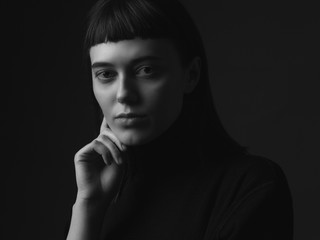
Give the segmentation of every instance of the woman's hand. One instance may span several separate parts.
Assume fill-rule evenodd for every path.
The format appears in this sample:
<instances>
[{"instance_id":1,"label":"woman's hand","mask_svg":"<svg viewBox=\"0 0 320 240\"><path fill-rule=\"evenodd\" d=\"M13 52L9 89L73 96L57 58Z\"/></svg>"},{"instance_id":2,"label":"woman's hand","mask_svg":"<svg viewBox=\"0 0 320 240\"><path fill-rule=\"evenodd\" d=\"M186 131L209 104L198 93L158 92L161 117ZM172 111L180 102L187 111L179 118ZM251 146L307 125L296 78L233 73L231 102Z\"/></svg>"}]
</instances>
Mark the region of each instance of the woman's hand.
<instances>
[{"instance_id":1,"label":"woman's hand","mask_svg":"<svg viewBox=\"0 0 320 240\"><path fill-rule=\"evenodd\" d=\"M83 147L76 153L74 158L76 174L76 179L78 190L77 197L77 201L102 202L111 201L114 197L120 185L122 176L124 172L124 167L126 159L126 147L120 143L120 142L113 133L107 126L106 121L104 117L100 130L99 136L91 142Z\"/></svg>"},{"instance_id":2,"label":"woman's hand","mask_svg":"<svg viewBox=\"0 0 320 240\"><path fill-rule=\"evenodd\" d=\"M118 192L123 176L125 170L126 160L126 149L107 126L105 118L101 125L99 136L91 142L83 147L76 153L74 158L76 174L76 178L78 190L76 202L73 206L72 215L67 240L84 240L99 239L101 229L104 217L105 211Z\"/></svg>"}]
</instances>

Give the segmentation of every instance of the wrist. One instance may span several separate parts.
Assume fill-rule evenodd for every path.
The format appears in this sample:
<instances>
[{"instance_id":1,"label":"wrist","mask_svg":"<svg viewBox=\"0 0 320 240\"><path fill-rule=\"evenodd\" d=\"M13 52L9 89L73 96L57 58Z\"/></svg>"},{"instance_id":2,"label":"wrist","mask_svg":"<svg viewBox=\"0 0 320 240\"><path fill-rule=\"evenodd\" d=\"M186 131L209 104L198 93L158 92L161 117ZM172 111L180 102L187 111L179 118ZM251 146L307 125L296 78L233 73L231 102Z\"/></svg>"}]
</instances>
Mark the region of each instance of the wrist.
<instances>
[{"instance_id":1,"label":"wrist","mask_svg":"<svg viewBox=\"0 0 320 240\"><path fill-rule=\"evenodd\" d=\"M90 206L99 206L111 203L111 199L112 200L108 195L99 194L89 195L84 192L78 191L76 197L76 203L82 204Z\"/></svg>"},{"instance_id":2,"label":"wrist","mask_svg":"<svg viewBox=\"0 0 320 240\"><path fill-rule=\"evenodd\" d=\"M89 201L85 199L81 199L77 198L73 206L72 211L72 215L71 222L68 235L68 240L75 239L79 240L79 239L83 240L94 239L99 239L99 237L108 205L108 203L106 202Z\"/></svg>"},{"instance_id":3,"label":"wrist","mask_svg":"<svg viewBox=\"0 0 320 240\"><path fill-rule=\"evenodd\" d=\"M77 196L76 200L73 206L74 209L76 209L88 212L103 212L107 209L111 202L112 201L110 201L106 199L90 199L82 198Z\"/></svg>"}]
</instances>

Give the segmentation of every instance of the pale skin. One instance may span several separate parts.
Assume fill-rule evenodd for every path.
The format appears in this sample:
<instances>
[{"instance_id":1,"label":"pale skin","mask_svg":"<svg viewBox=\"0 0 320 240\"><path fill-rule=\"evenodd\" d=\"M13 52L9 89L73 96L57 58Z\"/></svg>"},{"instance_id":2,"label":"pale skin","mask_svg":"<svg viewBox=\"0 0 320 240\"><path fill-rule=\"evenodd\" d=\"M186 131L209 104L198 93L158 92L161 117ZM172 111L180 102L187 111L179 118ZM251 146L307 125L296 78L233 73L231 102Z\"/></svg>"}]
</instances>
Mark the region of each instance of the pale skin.
<instances>
[{"instance_id":1,"label":"pale skin","mask_svg":"<svg viewBox=\"0 0 320 240\"><path fill-rule=\"evenodd\" d=\"M92 66L92 80L94 93L104 115L103 121L100 128L100 133L98 137L86 145L77 152L74 159L78 192L74 206L67 240L92 240L99 239L102 224L105 212L117 193L124 173L125 164L128 160L127 146L133 146L143 144L150 141L158 136L172 124L179 114L181 109L183 94L191 92L198 82L200 71L200 61L197 57L187 66L182 66L176 49L169 40L151 40L134 39L121 41L114 43L104 43L91 47L90 52ZM143 114L142 120L131 121L132 119L119 120L116 116L120 113L126 112Z\"/></svg>"},{"instance_id":2,"label":"pale skin","mask_svg":"<svg viewBox=\"0 0 320 240\"><path fill-rule=\"evenodd\" d=\"M74 159L76 174L76 179L78 191L76 201L73 207L73 213L67 240L75 239L79 240L92 239L98 239L105 210L112 201L114 196L118 189L124 169L124 163L126 156L125 151L127 147L123 146L107 126L105 118L101 125L99 136L91 142L79 150L76 154ZM99 158L98 158L101 154L103 161L103 164Z\"/></svg>"},{"instance_id":3,"label":"pale skin","mask_svg":"<svg viewBox=\"0 0 320 240\"><path fill-rule=\"evenodd\" d=\"M126 150L126 146L121 143L107 126L106 119L104 118L100 128L100 135L94 140L78 151L75 156L76 179L78 190L77 199L88 201L98 199L105 196L112 195L114 188L119 180L119 176L122 171L122 167L125 156L124 151ZM104 165L101 164L101 160L97 157L101 155Z\"/></svg>"}]
</instances>

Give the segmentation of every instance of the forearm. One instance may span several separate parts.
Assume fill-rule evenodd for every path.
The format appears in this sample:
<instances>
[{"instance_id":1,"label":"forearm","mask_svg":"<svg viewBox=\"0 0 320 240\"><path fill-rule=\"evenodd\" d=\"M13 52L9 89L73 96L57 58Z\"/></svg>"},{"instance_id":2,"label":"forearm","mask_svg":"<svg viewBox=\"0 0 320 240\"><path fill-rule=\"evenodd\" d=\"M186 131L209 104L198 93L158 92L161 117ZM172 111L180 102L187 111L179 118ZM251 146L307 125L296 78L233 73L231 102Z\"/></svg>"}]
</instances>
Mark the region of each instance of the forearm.
<instances>
[{"instance_id":1,"label":"forearm","mask_svg":"<svg viewBox=\"0 0 320 240\"><path fill-rule=\"evenodd\" d=\"M97 203L93 203L85 201L76 201L72 209L72 214L70 226L67 238L67 240L98 240L100 236L101 228L103 223L104 217L106 210L110 203L111 202Z\"/></svg>"}]
</instances>

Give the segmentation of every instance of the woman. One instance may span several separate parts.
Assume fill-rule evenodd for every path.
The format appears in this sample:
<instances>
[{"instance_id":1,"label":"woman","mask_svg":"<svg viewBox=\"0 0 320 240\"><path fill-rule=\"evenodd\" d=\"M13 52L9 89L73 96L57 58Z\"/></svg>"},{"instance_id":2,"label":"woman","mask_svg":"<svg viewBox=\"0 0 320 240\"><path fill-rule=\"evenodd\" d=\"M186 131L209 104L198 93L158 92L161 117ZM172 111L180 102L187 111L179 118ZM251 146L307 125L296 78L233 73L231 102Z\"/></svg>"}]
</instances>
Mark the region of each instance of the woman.
<instances>
[{"instance_id":1,"label":"woman","mask_svg":"<svg viewBox=\"0 0 320 240\"><path fill-rule=\"evenodd\" d=\"M78 191L72 214L67 240L102 239L137 239L141 240L192 239L292 239L292 206L290 193L285 176L279 166L270 160L248 154L245 148L240 146L228 136L221 124L213 105L207 71L207 61L199 33L189 15L179 2L171 0L99 0L91 10L86 40L86 49L90 62L92 77L92 90L99 114L100 131L98 137L78 151L75 156L76 176Z\"/></svg>"}]
</instances>

